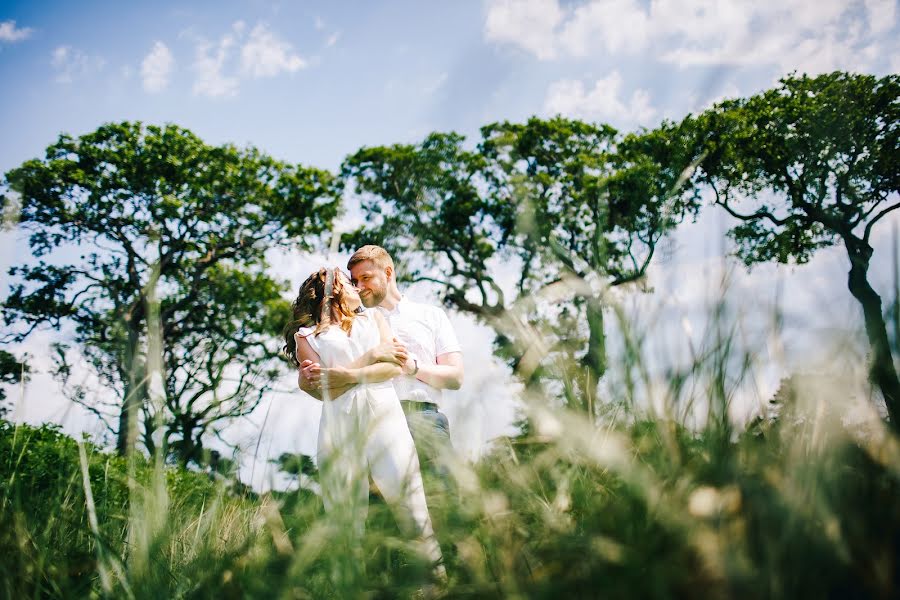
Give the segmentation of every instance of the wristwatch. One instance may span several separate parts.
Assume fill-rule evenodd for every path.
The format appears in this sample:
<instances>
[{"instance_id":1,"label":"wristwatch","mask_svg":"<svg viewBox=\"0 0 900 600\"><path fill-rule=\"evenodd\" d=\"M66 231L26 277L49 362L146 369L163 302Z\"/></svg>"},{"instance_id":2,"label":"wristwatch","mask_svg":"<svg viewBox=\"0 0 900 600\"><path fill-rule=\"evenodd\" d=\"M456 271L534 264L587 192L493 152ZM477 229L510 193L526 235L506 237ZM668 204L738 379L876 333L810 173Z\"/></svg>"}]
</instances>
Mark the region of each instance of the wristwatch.
<instances>
[{"instance_id":1,"label":"wristwatch","mask_svg":"<svg viewBox=\"0 0 900 600\"><path fill-rule=\"evenodd\" d=\"M415 376L418 372L419 368L418 366L417 359L413 358L414 369L410 375Z\"/></svg>"}]
</instances>

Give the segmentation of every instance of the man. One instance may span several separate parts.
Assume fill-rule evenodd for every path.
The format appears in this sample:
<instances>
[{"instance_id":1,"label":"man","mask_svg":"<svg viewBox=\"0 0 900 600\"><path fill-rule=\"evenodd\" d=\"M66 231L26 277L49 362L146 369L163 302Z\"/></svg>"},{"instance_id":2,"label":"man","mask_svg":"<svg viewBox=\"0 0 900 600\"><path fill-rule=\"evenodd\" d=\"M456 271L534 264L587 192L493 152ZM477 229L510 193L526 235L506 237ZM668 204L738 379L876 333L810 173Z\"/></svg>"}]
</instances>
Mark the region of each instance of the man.
<instances>
[{"instance_id":1,"label":"man","mask_svg":"<svg viewBox=\"0 0 900 600\"><path fill-rule=\"evenodd\" d=\"M379 309L387 319L396 338L391 346L383 349L383 355L397 357L402 361L403 375L393 380L396 391L404 408L411 433L415 441L423 467L446 473L443 463L452 451L448 419L441 411L443 389L460 389L463 379L463 363L460 347L447 315L441 308L411 301L400 292L396 282L396 274L393 261L388 252L379 246L367 245L356 251L347 262L352 282L357 288L364 307ZM316 365L307 360L301 364L300 387L318 397L319 381L310 371Z\"/></svg>"}]
</instances>

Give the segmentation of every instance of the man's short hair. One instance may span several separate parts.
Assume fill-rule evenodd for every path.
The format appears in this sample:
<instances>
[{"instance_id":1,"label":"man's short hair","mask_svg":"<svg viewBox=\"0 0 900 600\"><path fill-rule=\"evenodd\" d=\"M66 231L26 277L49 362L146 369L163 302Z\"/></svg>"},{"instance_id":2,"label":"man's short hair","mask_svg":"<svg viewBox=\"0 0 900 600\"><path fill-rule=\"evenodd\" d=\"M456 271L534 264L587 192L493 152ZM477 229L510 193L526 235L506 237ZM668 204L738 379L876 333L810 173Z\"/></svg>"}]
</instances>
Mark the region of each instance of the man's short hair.
<instances>
[{"instance_id":1,"label":"man's short hair","mask_svg":"<svg viewBox=\"0 0 900 600\"><path fill-rule=\"evenodd\" d=\"M347 264L347 268L351 269L357 264L369 260L373 262L375 266L381 269L385 268L389 266L394 270L394 263L389 253L382 247L375 245L367 245L358 249L350 258Z\"/></svg>"}]
</instances>

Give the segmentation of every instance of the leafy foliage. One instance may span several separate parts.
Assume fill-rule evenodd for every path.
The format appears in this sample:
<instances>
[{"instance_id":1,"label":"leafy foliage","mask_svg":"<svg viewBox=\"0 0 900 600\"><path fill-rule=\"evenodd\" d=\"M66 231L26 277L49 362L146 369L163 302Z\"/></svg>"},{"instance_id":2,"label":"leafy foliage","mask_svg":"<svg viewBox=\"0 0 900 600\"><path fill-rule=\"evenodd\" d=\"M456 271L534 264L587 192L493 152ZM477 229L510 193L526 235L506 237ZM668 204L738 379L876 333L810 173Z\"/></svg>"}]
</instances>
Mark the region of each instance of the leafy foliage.
<instances>
[{"instance_id":1,"label":"leafy foliage","mask_svg":"<svg viewBox=\"0 0 900 600\"><path fill-rule=\"evenodd\" d=\"M748 266L767 261L804 263L820 248L842 243L850 261L848 288L861 305L872 353L871 378L883 392L892 423L900 424L900 384L890 350L880 298L867 279L873 252L870 240L875 224L900 206L900 79L895 74L883 78L837 72L816 77L787 77L777 87L746 99L727 101L695 118L686 118L683 127L695 127L705 154L698 180L714 189L717 204L741 222L728 233L736 243L736 252Z\"/></svg>"},{"instance_id":2,"label":"leafy foliage","mask_svg":"<svg viewBox=\"0 0 900 600\"><path fill-rule=\"evenodd\" d=\"M318 472L316 465L312 458L308 455L295 453L283 453L275 459L270 460L279 466L279 470L296 477L303 475L311 477L315 477Z\"/></svg>"},{"instance_id":3,"label":"leafy foliage","mask_svg":"<svg viewBox=\"0 0 900 600\"><path fill-rule=\"evenodd\" d=\"M360 195L367 224L344 242L348 246L371 242L383 245L406 266L409 280L437 283L447 304L491 324L497 331L497 350L529 384L550 373L553 363L578 361L588 370L588 383L569 399L592 397L595 380L605 369L603 298L606 288L640 280L645 274L659 240L689 213L691 191L683 172L691 166L690 145L674 143L670 138L683 134L678 126L665 124L660 131L621 137L612 128L557 117L549 120L534 118L523 124L498 123L482 127L482 139L475 151L465 149L462 135L433 133L419 144L365 148L346 159L341 178ZM511 300L499 273L501 265L513 265L518 275ZM574 301L543 301L557 288L575 289Z\"/></svg>"},{"instance_id":4,"label":"leafy foliage","mask_svg":"<svg viewBox=\"0 0 900 600\"><path fill-rule=\"evenodd\" d=\"M219 421L250 412L274 374L276 351L265 344L288 309L280 299L282 285L265 275L265 252L274 247L306 246L335 217L337 206L328 172L282 163L253 149L208 145L188 131L172 125L159 127L127 122L107 125L77 139L64 134L48 148L44 159L33 159L6 174L6 186L20 196L20 231L29 233L29 244L37 262L12 268L13 286L4 306L4 321L15 328L9 338L20 341L38 327L75 326L72 338L102 384L117 393L116 401L91 396L76 380L65 386L72 398L92 408L100 418L118 417L118 423L109 423L122 453L134 443L141 418L144 444L153 451L153 431L160 423L164 425L163 445L182 461L198 461L204 435L215 432ZM164 404L149 402L153 353L147 350L151 339L161 340ZM58 374L65 380L72 372L64 349L60 349ZM15 199L10 192L2 197L4 204Z\"/></svg>"},{"instance_id":5,"label":"leafy foliage","mask_svg":"<svg viewBox=\"0 0 900 600\"><path fill-rule=\"evenodd\" d=\"M153 467L139 457L133 470L129 471L128 460L105 452L85 441L90 486L99 529L99 537L91 532L76 440L64 435L56 425L33 427L0 421L0 503L3 507L0 531L0 552L5 557L2 566L3 596L20 597L24 595L59 596L86 595L97 582L98 551L124 555L130 517L129 507L134 485L148 485ZM189 514L197 514L222 493L205 474L171 469L166 472L168 489L175 499L173 509ZM129 482L129 472L135 473L136 480Z\"/></svg>"},{"instance_id":6,"label":"leafy foliage","mask_svg":"<svg viewBox=\"0 0 900 600\"><path fill-rule=\"evenodd\" d=\"M900 78L893 76L882 78L838 72L813 78L805 76L785 78L778 87L747 99L727 101L697 118L696 125L709 137L708 154L702 164L701 179L715 185L718 203L743 222L731 234L737 243L737 251L747 264L776 260L780 262L806 262L815 250L856 235L867 244L875 223L896 207L896 194L900 188ZM739 212L738 205L751 204L751 210Z\"/></svg>"},{"instance_id":7,"label":"leafy foliage","mask_svg":"<svg viewBox=\"0 0 900 600\"><path fill-rule=\"evenodd\" d=\"M27 381L29 375L31 370L27 363L19 360L12 354L5 350L0 350L0 383L8 385L13 385L22 382L23 378ZM8 409L2 404L6 397L6 391L0 387L0 416L1 418Z\"/></svg>"}]
</instances>

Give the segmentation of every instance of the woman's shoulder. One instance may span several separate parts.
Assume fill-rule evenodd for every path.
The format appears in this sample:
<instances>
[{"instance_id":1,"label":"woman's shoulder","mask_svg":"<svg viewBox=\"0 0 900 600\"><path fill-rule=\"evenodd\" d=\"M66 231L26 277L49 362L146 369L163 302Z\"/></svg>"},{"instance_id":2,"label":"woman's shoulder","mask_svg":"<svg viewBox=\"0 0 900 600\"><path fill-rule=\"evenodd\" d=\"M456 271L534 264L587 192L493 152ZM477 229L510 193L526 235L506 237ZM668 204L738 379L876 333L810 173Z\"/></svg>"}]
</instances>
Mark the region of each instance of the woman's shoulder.
<instances>
[{"instance_id":1,"label":"woman's shoulder","mask_svg":"<svg viewBox=\"0 0 900 600\"><path fill-rule=\"evenodd\" d=\"M355 314L353 322L353 326L354 328L358 326L367 327L371 325L376 323L374 314L372 314L374 311L370 309L366 309Z\"/></svg>"},{"instance_id":2,"label":"woman's shoulder","mask_svg":"<svg viewBox=\"0 0 900 600\"><path fill-rule=\"evenodd\" d=\"M378 308L370 308L360 313L368 325L378 331L382 325L388 326L386 318Z\"/></svg>"},{"instance_id":3,"label":"woman's shoulder","mask_svg":"<svg viewBox=\"0 0 900 600\"><path fill-rule=\"evenodd\" d=\"M377 335L380 330L377 319L382 318L376 309L366 309L357 314L353 324L353 330L357 332L358 335L369 334Z\"/></svg>"},{"instance_id":4,"label":"woman's shoulder","mask_svg":"<svg viewBox=\"0 0 900 600\"><path fill-rule=\"evenodd\" d=\"M359 312L357 315L373 322L377 319L382 316L380 312L377 308L366 308Z\"/></svg>"},{"instance_id":5,"label":"woman's shoulder","mask_svg":"<svg viewBox=\"0 0 900 600\"><path fill-rule=\"evenodd\" d=\"M316 338L316 327L300 327L297 333L302 337L308 340L312 340Z\"/></svg>"},{"instance_id":6,"label":"woman's shoulder","mask_svg":"<svg viewBox=\"0 0 900 600\"><path fill-rule=\"evenodd\" d=\"M318 345L315 339L316 336L314 334L315 328L311 327L299 327L296 335L306 340L314 350L318 350Z\"/></svg>"}]
</instances>

